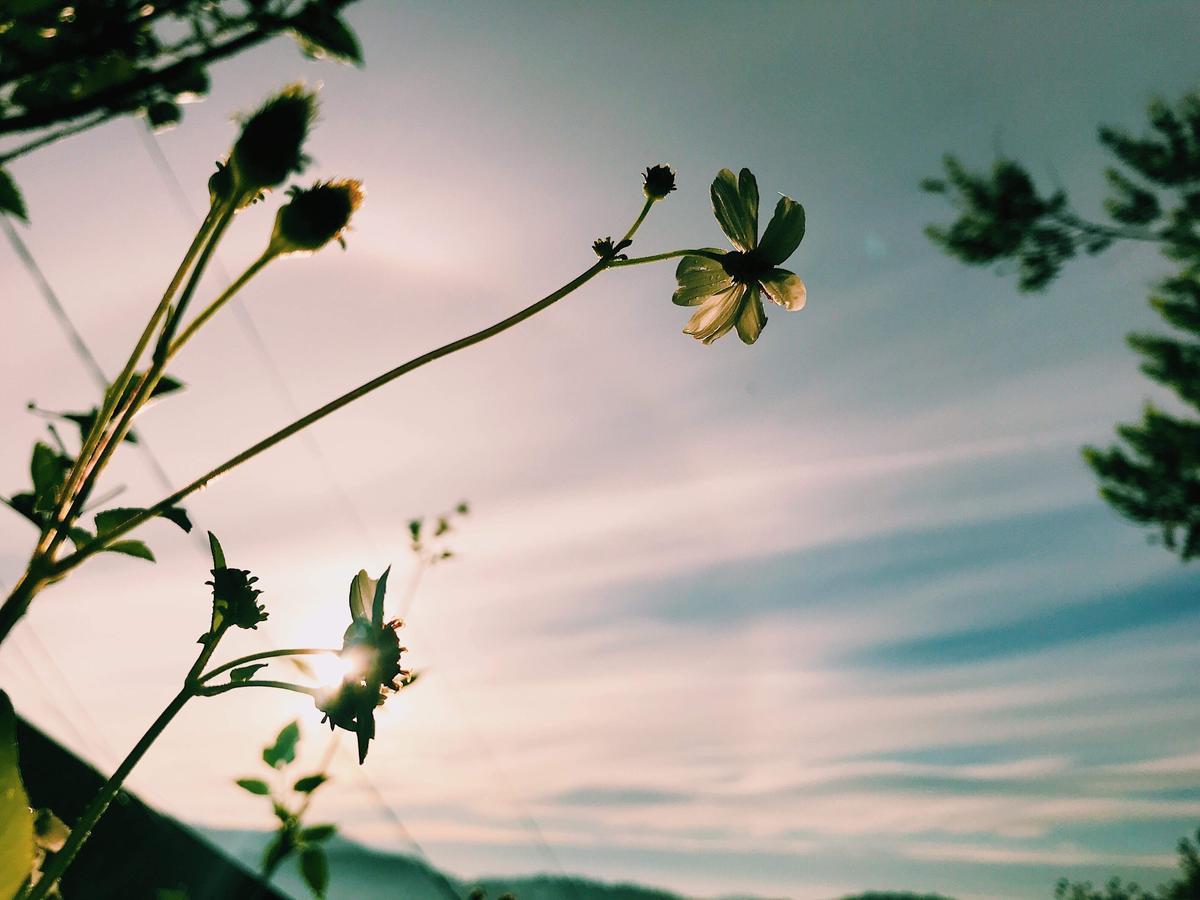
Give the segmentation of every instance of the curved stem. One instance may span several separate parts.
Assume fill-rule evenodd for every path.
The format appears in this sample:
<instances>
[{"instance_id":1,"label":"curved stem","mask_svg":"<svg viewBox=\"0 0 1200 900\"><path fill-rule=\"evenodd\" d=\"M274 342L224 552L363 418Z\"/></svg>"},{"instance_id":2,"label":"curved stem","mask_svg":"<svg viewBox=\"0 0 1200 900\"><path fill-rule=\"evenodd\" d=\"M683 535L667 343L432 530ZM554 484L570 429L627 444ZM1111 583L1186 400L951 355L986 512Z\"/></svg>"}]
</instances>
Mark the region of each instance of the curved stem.
<instances>
[{"instance_id":1,"label":"curved stem","mask_svg":"<svg viewBox=\"0 0 1200 900\"><path fill-rule=\"evenodd\" d=\"M44 900L70 865L121 788L128 775L187 702L197 693L193 679L210 658L226 629L222 628L209 636L186 678L182 688L149 728L92 800L72 829L70 835L60 851L54 854L47 864L38 882L26 894L24 900Z\"/></svg>"},{"instance_id":2,"label":"curved stem","mask_svg":"<svg viewBox=\"0 0 1200 900\"><path fill-rule=\"evenodd\" d=\"M165 361L169 361L195 333L276 256L265 252L249 266L213 301L191 321L188 325L169 345L166 351Z\"/></svg>"},{"instance_id":3,"label":"curved stem","mask_svg":"<svg viewBox=\"0 0 1200 900\"><path fill-rule=\"evenodd\" d=\"M29 891L24 900L42 900L67 869L122 786L124 781L146 752L192 696L192 692L185 687L176 696L145 733L93 799L79 820L73 825L70 835L60 851L54 854L46 866L39 881Z\"/></svg>"},{"instance_id":4,"label":"curved stem","mask_svg":"<svg viewBox=\"0 0 1200 900\"><path fill-rule=\"evenodd\" d=\"M700 256L720 262L723 255L709 250L695 249L684 249L647 256L613 260L611 267L625 267L639 265L687 256Z\"/></svg>"},{"instance_id":5,"label":"curved stem","mask_svg":"<svg viewBox=\"0 0 1200 900\"><path fill-rule=\"evenodd\" d=\"M166 313L185 276L208 239L217 219L218 207L212 206L199 228L152 315L120 373L103 398L100 412L87 437L65 486L54 521L61 525L67 521L65 513L88 472L92 456L98 449L105 431L131 383L139 361L150 341L160 321Z\"/></svg>"},{"instance_id":6,"label":"curved stem","mask_svg":"<svg viewBox=\"0 0 1200 900\"><path fill-rule=\"evenodd\" d=\"M257 687L271 688L290 691L316 698L319 693L319 689L287 682L268 680L246 680L248 681L196 688L196 694L202 696L215 696L235 689Z\"/></svg>"},{"instance_id":7,"label":"curved stem","mask_svg":"<svg viewBox=\"0 0 1200 900\"><path fill-rule=\"evenodd\" d=\"M176 306L165 322L154 353L154 362L138 383L123 408L123 413L115 428L105 433L98 444L77 492L62 520L63 525L69 525L78 515L83 503L108 461L131 429L134 417L150 397L161 378L167 363L167 351L171 336L195 291L211 257L237 210L241 196L235 193L221 208L210 229L207 241L201 250ZM58 529L47 550L51 555L66 536L65 529Z\"/></svg>"},{"instance_id":8,"label":"curved stem","mask_svg":"<svg viewBox=\"0 0 1200 900\"><path fill-rule=\"evenodd\" d=\"M321 648L298 648L294 649L283 649L258 653L245 656L226 663L198 677L198 682L202 684L225 672L246 664L261 660L284 657L295 656L328 654L337 655L339 651L335 649Z\"/></svg>"},{"instance_id":9,"label":"curved stem","mask_svg":"<svg viewBox=\"0 0 1200 900\"><path fill-rule=\"evenodd\" d=\"M73 568L90 556L105 549L125 534L179 502L183 498L206 486L210 482L309 426L409 372L495 336L530 318L571 293L613 264L612 260L600 260L559 289L499 322L412 359L355 388L284 427L216 467L102 536L88 543L54 565L52 571L56 577ZM647 200L646 205L623 239L630 240L654 201Z\"/></svg>"}]
</instances>

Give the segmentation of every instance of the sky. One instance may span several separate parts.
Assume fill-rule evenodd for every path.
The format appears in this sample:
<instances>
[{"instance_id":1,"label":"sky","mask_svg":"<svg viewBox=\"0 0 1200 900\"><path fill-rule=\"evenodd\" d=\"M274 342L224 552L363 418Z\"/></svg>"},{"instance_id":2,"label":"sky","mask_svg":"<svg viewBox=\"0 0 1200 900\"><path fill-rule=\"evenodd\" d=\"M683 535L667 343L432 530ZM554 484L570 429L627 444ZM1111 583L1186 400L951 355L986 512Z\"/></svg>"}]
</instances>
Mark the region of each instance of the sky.
<instances>
[{"instance_id":1,"label":"sky","mask_svg":"<svg viewBox=\"0 0 1200 900\"><path fill-rule=\"evenodd\" d=\"M507 315L591 265L593 238L623 232L641 206L641 170L659 162L676 167L680 189L652 211L632 250L640 254L723 243L707 195L717 169L751 167L765 198L783 192L806 205L808 234L789 264L809 285L805 310L774 313L755 347L728 338L706 348L682 334L671 263L609 272L513 332L403 378L218 481L187 504L200 528L218 532L231 564L257 573L272 618L260 631L228 638L229 657L273 646L336 645L347 620L346 585L359 569L411 574L406 521L470 500L473 513L451 537L457 558L422 579L403 638L425 678L384 708L366 767L356 771L347 743L313 812L377 847L416 852L461 876L550 870L641 881L704 897L740 892L808 900L874 887L938 891L964 898L1049 898L1057 877L1165 879L1177 839L1200 824L1197 575L1105 507L1079 454L1155 396L1122 336L1157 324L1144 295L1166 264L1150 248L1122 246L1070 267L1046 295L1017 295L1012 274L962 268L926 241L921 228L950 212L916 187L950 150L976 165L1011 154L1095 215L1104 195L1097 123L1140 128L1147 100L1197 88L1195 4L887 3L421 4L362 0L346 13L363 41L364 69L305 61L286 37L215 68L211 95L157 141L186 196L174 194L136 121L117 121L13 163L33 219L20 233L105 370L114 373L191 237L211 167L236 135L230 118L294 78L324 85L308 177L360 176L368 193L346 249L272 264L178 361L187 392L146 412L137 427L175 484L182 484L303 412L401 361ZM177 689L208 619L208 561L200 541L157 522L143 529L160 562L101 557L43 595L0 655L0 681L24 714L99 766L112 768ZM283 723L301 720L306 765L327 746L311 703L273 692L242 691L191 704L136 770L130 787L166 811L207 829L269 828L261 801L232 787ZM0 489L25 489L29 448L45 427L23 404L74 410L93 403L94 387L8 245L0 248L5 376L0 382ZM238 217L203 288L210 294L265 246L278 196ZM110 470L124 505L154 502L164 491L134 451ZM17 516L0 516L0 580L15 581L34 536Z\"/></svg>"}]
</instances>

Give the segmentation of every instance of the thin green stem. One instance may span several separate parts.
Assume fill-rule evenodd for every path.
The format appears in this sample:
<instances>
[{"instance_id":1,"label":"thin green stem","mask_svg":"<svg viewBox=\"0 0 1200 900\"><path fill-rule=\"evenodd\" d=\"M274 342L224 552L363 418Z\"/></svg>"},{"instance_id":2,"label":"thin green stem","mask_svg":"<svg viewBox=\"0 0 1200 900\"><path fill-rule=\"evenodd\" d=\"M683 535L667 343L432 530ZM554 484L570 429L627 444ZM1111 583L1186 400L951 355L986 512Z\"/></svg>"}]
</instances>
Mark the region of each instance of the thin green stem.
<instances>
[{"instance_id":1,"label":"thin green stem","mask_svg":"<svg viewBox=\"0 0 1200 900\"><path fill-rule=\"evenodd\" d=\"M287 682L270 680L247 680L247 681L211 686L200 687L194 692L198 695L211 697L233 690L243 688L263 687L290 691L303 694L315 698L319 696L319 689Z\"/></svg>"},{"instance_id":2,"label":"thin green stem","mask_svg":"<svg viewBox=\"0 0 1200 900\"><path fill-rule=\"evenodd\" d=\"M614 260L610 267L625 267L639 265L687 256L699 256L719 262L724 254L705 249L683 249L648 256Z\"/></svg>"},{"instance_id":3,"label":"thin green stem","mask_svg":"<svg viewBox=\"0 0 1200 900\"><path fill-rule=\"evenodd\" d=\"M112 418L129 387L140 359L185 277L208 238L217 218L218 209L214 204L205 217L153 313L120 373L104 396L100 412L92 426L64 487L56 514L53 519L57 526L46 533L58 530L69 520L64 516L90 469L90 463Z\"/></svg>"},{"instance_id":4,"label":"thin green stem","mask_svg":"<svg viewBox=\"0 0 1200 900\"><path fill-rule=\"evenodd\" d=\"M169 345L166 352L165 361L169 361L193 335L278 254L267 252L253 262L214 300L190 322L187 326Z\"/></svg>"},{"instance_id":5,"label":"thin green stem","mask_svg":"<svg viewBox=\"0 0 1200 900\"><path fill-rule=\"evenodd\" d=\"M235 193L223 206L210 230L208 239L201 250L177 304L164 325L155 351L152 365L133 391L115 428L106 434L98 446L78 491L63 519L63 525L69 525L77 517L84 501L109 460L124 439L141 407L148 401L164 372L168 359L167 350L172 335L203 275L211 256L237 211L241 196ZM47 551L52 554L65 537L65 529L59 529Z\"/></svg>"},{"instance_id":6,"label":"thin green stem","mask_svg":"<svg viewBox=\"0 0 1200 900\"><path fill-rule=\"evenodd\" d=\"M226 461L152 506L133 516L111 531L83 546L54 565L52 571L55 576L61 576L90 556L103 550L121 537L221 476L307 427L402 376L434 361L479 343L499 334L530 318L568 295L612 265L613 260L600 260L559 289L499 322L408 361L357 387L291 423ZM622 240L630 240L654 201L648 200L640 215Z\"/></svg>"},{"instance_id":7,"label":"thin green stem","mask_svg":"<svg viewBox=\"0 0 1200 900\"><path fill-rule=\"evenodd\" d=\"M258 653L245 656L226 663L202 675L197 679L200 684L204 684L222 673L247 664L266 659L285 657L328 654L337 655L339 651L335 649L321 648L298 648L294 649L283 649Z\"/></svg>"},{"instance_id":8,"label":"thin green stem","mask_svg":"<svg viewBox=\"0 0 1200 900\"><path fill-rule=\"evenodd\" d=\"M224 628L210 635L192 667L181 690L164 709L92 800L72 829L70 835L60 851L54 854L47 864L39 880L26 895L25 900L43 900L55 886L90 836L92 831L119 791L127 777L168 725L196 693L195 676L207 663L224 633Z\"/></svg>"}]
</instances>

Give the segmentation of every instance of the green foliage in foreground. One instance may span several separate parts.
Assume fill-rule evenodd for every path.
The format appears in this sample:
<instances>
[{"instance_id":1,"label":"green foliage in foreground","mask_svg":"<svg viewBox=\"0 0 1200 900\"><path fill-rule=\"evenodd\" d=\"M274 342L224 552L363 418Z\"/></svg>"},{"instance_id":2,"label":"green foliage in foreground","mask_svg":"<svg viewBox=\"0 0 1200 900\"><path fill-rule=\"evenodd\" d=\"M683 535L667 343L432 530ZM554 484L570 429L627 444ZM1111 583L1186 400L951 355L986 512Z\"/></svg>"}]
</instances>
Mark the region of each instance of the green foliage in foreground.
<instances>
[{"instance_id":1,"label":"green foliage in foreground","mask_svg":"<svg viewBox=\"0 0 1200 900\"><path fill-rule=\"evenodd\" d=\"M949 226L928 226L926 235L948 254L971 266L1017 265L1019 291L1043 291L1080 251L1096 255L1120 241L1154 242L1178 268L1158 283L1149 303L1176 332L1167 334L1131 334L1127 342L1142 357L1142 373L1174 393L1186 411L1182 417L1148 402L1139 421L1117 426L1118 442L1107 448L1086 447L1083 456L1099 478L1101 496L1124 518L1152 529L1157 540L1186 561L1200 556L1200 419L1194 415L1200 411L1200 93L1191 93L1174 105L1156 99L1147 109L1151 132L1141 137L1107 125L1099 128L1099 140L1119 164L1104 171L1110 192L1104 206L1111 223L1090 223L1073 210L1065 191L1040 194L1028 170L1015 160L1000 158L989 171L970 171L954 155L945 156L944 177L927 179L921 184L926 191L947 196L959 214Z\"/></svg>"},{"instance_id":2,"label":"green foliage in foreground","mask_svg":"<svg viewBox=\"0 0 1200 900\"><path fill-rule=\"evenodd\" d=\"M304 820L314 792L330 779L324 771L303 776L291 783L287 770L295 762L300 738L299 722L293 722L283 727L273 742L263 749L262 760L271 770L272 779L278 783L274 787L265 780L257 778L241 778L234 783L251 794L265 797L279 823L271 841L265 849L261 869L264 878L268 883L279 868L293 855L299 862L299 870L307 886L317 898L324 897L330 881L329 863L323 844L336 834L337 828L334 824L305 825Z\"/></svg>"}]
</instances>

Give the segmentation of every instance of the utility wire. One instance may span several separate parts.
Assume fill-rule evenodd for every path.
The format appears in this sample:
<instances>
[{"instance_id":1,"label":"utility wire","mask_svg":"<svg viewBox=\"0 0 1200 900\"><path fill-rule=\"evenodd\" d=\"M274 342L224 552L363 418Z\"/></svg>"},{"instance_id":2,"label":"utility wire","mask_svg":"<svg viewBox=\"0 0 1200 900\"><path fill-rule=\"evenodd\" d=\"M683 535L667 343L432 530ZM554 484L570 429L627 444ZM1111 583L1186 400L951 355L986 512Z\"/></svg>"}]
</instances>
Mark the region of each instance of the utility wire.
<instances>
[{"instance_id":1,"label":"utility wire","mask_svg":"<svg viewBox=\"0 0 1200 900\"><path fill-rule=\"evenodd\" d=\"M508 787L509 801L516 809L519 821L530 834L544 859L563 879L573 897L577 895L573 878L568 875L535 818L518 800L510 779L500 764L497 755L479 730L468 723L496 775ZM300 431L300 436L346 518L376 556L381 555L367 523L359 513L351 497L333 473L333 467L310 432ZM302 414L278 365L271 354L261 333L239 297L231 304L247 337L257 350L257 356L268 373L274 389L286 412L294 419ZM197 218L182 183L151 129L139 126L138 130L147 149L182 214L191 222ZM386 809L390 817L423 859L427 858L373 780L361 769L364 782ZM226 283L232 279L214 254L214 265ZM443 676L443 680L450 689L460 713L462 709L451 681ZM404 616L408 616L412 598L406 598Z\"/></svg>"}]
</instances>

